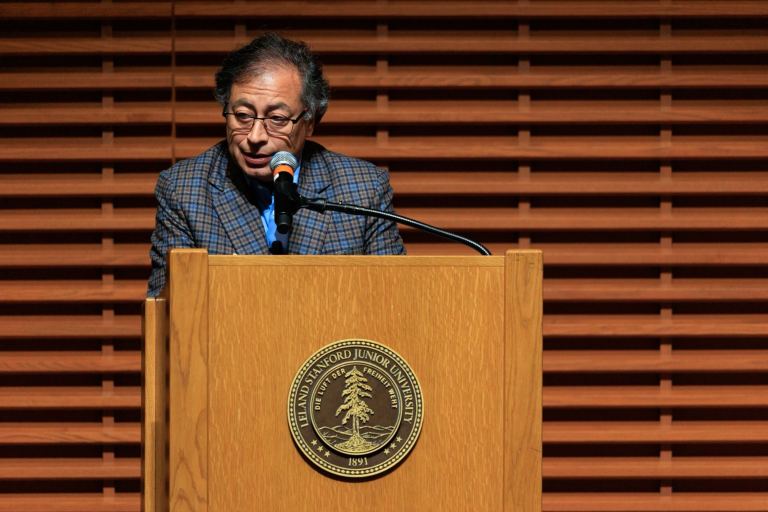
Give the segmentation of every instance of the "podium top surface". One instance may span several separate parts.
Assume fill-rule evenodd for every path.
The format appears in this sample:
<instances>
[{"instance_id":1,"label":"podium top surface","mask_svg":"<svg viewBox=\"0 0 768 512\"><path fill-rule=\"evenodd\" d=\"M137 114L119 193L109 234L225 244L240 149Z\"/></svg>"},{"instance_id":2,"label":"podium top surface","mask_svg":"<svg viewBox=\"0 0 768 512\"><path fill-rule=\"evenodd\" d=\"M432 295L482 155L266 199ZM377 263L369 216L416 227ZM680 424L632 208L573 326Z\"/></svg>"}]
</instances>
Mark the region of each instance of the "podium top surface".
<instances>
[{"instance_id":1,"label":"podium top surface","mask_svg":"<svg viewBox=\"0 0 768 512\"><path fill-rule=\"evenodd\" d=\"M209 255L209 265L216 266L261 265L274 266L365 266L369 265L384 266L464 266L487 267L502 267L507 256L542 253L538 250L508 250L505 256L406 256L398 255L382 256L360 255ZM172 249L174 253L192 252L197 253L207 253L205 249Z\"/></svg>"}]
</instances>

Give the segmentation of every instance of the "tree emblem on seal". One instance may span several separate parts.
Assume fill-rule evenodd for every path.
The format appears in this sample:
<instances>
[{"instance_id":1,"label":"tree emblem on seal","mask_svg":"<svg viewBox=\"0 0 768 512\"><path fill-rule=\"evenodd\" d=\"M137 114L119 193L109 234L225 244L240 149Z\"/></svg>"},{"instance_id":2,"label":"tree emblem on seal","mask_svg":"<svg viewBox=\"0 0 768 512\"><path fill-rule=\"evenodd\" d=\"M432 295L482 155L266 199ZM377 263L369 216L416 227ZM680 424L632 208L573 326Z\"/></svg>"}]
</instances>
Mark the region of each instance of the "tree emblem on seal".
<instances>
[{"instance_id":1,"label":"tree emblem on seal","mask_svg":"<svg viewBox=\"0 0 768 512\"><path fill-rule=\"evenodd\" d=\"M352 436L347 440L334 446L340 449L352 453L365 453L376 447L376 443L369 442L360 435L360 424L365 423L370 419L369 414L374 414L374 412L363 399L374 397L370 392L374 389L367 384L367 380L355 366L345 374L345 387L342 392L343 402L336 411L335 416L338 416L341 412L346 411L341 424L346 425L348 420L352 418Z\"/></svg>"}]
</instances>

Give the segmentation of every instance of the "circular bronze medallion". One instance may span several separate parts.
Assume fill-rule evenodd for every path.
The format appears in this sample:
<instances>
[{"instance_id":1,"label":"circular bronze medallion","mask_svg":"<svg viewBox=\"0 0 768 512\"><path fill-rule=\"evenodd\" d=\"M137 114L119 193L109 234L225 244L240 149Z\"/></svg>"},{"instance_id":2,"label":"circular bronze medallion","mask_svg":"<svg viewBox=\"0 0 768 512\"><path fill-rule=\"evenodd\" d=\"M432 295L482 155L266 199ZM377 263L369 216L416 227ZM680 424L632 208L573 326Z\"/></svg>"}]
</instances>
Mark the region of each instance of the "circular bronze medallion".
<instances>
[{"instance_id":1,"label":"circular bronze medallion","mask_svg":"<svg viewBox=\"0 0 768 512\"><path fill-rule=\"evenodd\" d=\"M420 386L414 373L400 355L382 344L367 340L343 340L324 347L309 358L294 377L288 400L288 416L291 433L299 449L314 465L334 475L351 478L369 477L387 471L399 463L412 449L419 435L423 418L423 406Z\"/></svg>"}]
</instances>

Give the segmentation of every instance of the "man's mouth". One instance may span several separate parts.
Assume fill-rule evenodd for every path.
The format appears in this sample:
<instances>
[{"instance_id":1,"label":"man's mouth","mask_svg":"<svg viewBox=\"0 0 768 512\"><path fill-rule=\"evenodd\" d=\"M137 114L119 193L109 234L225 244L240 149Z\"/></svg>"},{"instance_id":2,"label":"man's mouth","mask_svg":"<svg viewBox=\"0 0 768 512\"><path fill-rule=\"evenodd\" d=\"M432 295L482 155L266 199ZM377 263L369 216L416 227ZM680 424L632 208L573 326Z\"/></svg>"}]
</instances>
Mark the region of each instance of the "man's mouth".
<instances>
[{"instance_id":1,"label":"man's mouth","mask_svg":"<svg viewBox=\"0 0 768 512\"><path fill-rule=\"evenodd\" d=\"M245 161L249 166L258 167L262 167L268 165L270 162L272 155L242 153Z\"/></svg>"}]
</instances>

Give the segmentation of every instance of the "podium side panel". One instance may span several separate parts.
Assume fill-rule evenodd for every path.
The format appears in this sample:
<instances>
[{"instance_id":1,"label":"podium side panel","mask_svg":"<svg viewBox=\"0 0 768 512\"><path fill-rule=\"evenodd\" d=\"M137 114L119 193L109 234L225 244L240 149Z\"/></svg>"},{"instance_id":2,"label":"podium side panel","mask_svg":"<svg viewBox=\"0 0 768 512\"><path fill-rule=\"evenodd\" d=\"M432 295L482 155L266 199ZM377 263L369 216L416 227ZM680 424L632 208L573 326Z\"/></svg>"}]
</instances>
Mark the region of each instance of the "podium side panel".
<instances>
[{"instance_id":1,"label":"podium side panel","mask_svg":"<svg viewBox=\"0 0 768 512\"><path fill-rule=\"evenodd\" d=\"M354 509L374 511L502 511L503 503L504 416L502 410L504 387L504 258L346 257L272 257L260 260L264 264L244 263L213 256L210 271L211 334L210 353L210 454L209 503L211 511L251 510L255 502L264 510L299 511ZM327 477L304 460L293 444L287 420L287 399L293 377L308 357L330 342L351 338L371 339L391 347L407 361L419 379L424 399L424 420L420 439L408 457L392 471L372 480L352 482Z\"/></svg>"},{"instance_id":2,"label":"podium side panel","mask_svg":"<svg viewBox=\"0 0 768 512\"><path fill-rule=\"evenodd\" d=\"M171 251L169 259L170 299L170 427L169 465L170 477L169 499L171 512L204 512L208 510L208 315L208 256L205 250L184 249Z\"/></svg>"},{"instance_id":3,"label":"podium side panel","mask_svg":"<svg viewBox=\"0 0 768 512\"><path fill-rule=\"evenodd\" d=\"M167 458L166 454L167 430L166 416L168 391L166 387L168 316L166 299L148 298L144 304L143 327L144 348L142 365L143 383L142 395L143 405L142 439L143 455L142 466L143 512L164 512L167 508Z\"/></svg>"},{"instance_id":4,"label":"podium side panel","mask_svg":"<svg viewBox=\"0 0 768 512\"><path fill-rule=\"evenodd\" d=\"M506 256L506 286L505 395L506 434L504 456L504 466L505 510L517 512L541 512L542 476L542 280L543 272L541 251L509 251Z\"/></svg>"}]
</instances>

